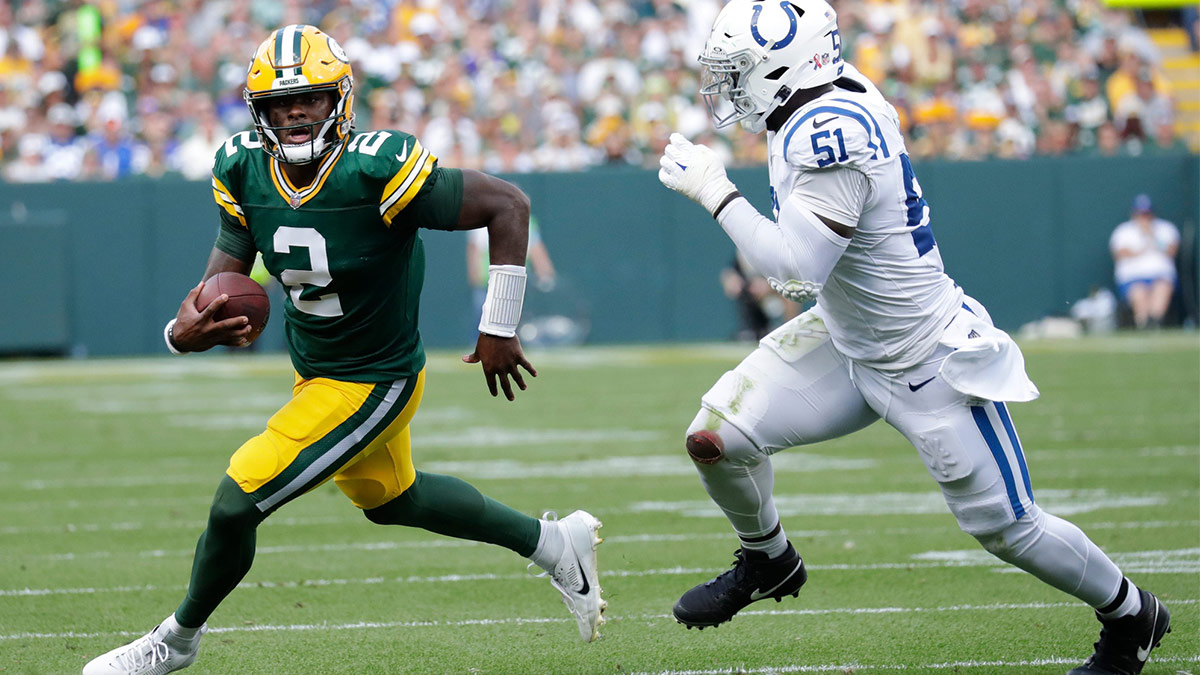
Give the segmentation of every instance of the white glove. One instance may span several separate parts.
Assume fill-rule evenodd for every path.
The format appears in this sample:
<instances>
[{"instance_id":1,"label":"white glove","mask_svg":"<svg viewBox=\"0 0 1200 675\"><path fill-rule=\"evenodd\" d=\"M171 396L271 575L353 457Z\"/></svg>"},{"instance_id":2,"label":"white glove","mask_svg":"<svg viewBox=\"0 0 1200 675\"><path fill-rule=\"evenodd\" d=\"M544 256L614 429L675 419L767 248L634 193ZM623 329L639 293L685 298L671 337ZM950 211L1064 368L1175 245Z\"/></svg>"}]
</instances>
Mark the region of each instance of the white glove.
<instances>
[{"instance_id":1,"label":"white glove","mask_svg":"<svg viewBox=\"0 0 1200 675\"><path fill-rule=\"evenodd\" d=\"M686 196L701 205L712 215L730 194L737 191L736 186L728 179L722 161L710 147L694 144L679 133L673 133L660 161L659 179L665 186Z\"/></svg>"}]
</instances>

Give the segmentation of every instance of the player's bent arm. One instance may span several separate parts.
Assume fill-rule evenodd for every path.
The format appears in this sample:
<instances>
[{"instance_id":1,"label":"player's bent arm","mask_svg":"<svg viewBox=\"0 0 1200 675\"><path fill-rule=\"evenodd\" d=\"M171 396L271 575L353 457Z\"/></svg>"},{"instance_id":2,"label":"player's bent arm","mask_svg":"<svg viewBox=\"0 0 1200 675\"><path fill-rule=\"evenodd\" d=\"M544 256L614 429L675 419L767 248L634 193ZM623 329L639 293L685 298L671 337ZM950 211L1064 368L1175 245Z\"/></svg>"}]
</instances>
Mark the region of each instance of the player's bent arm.
<instances>
[{"instance_id":1,"label":"player's bent arm","mask_svg":"<svg viewBox=\"0 0 1200 675\"><path fill-rule=\"evenodd\" d=\"M482 334L503 338L514 337L522 309L526 282L525 260L528 248L530 203L528 197L515 185L481 172L462 169L462 203L455 229L487 228L489 245L489 269L486 299L484 303L479 329Z\"/></svg>"},{"instance_id":2,"label":"player's bent arm","mask_svg":"<svg viewBox=\"0 0 1200 675\"><path fill-rule=\"evenodd\" d=\"M717 220L752 266L767 278L772 288L791 301L804 302L815 299L851 240L839 233L853 234L853 228L818 216L797 195L791 195L781 204L778 222L765 217L743 197L739 196L718 212Z\"/></svg>"}]
</instances>

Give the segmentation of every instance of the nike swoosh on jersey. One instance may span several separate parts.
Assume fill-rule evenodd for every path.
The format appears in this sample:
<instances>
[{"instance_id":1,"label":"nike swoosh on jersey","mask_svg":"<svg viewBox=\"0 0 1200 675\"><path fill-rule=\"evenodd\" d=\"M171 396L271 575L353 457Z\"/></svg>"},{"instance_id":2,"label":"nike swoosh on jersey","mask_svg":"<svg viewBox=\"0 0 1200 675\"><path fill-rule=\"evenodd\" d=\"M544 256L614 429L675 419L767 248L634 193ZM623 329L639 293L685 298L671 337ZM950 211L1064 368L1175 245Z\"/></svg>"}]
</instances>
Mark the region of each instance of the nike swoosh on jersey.
<instances>
[{"instance_id":1,"label":"nike swoosh on jersey","mask_svg":"<svg viewBox=\"0 0 1200 675\"><path fill-rule=\"evenodd\" d=\"M818 122L814 120L813 127L815 130L834 120L838 118L835 116L833 117L827 118Z\"/></svg>"},{"instance_id":2,"label":"nike swoosh on jersey","mask_svg":"<svg viewBox=\"0 0 1200 675\"><path fill-rule=\"evenodd\" d=\"M926 380L915 385L911 383L907 383L910 391L915 392L923 387L933 380L936 376L929 378Z\"/></svg>"},{"instance_id":3,"label":"nike swoosh on jersey","mask_svg":"<svg viewBox=\"0 0 1200 675\"><path fill-rule=\"evenodd\" d=\"M408 146L407 141L405 141L401 153L396 155L396 158L402 163L406 161L408 157Z\"/></svg>"},{"instance_id":4,"label":"nike swoosh on jersey","mask_svg":"<svg viewBox=\"0 0 1200 675\"><path fill-rule=\"evenodd\" d=\"M1139 661L1143 662L1147 661L1148 657L1153 646L1155 630L1157 627L1158 611L1158 601L1155 597L1155 604L1154 613L1155 621L1150 632L1149 641L1145 647L1139 645L1137 651L1137 657Z\"/></svg>"},{"instance_id":5,"label":"nike swoosh on jersey","mask_svg":"<svg viewBox=\"0 0 1200 675\"><path fill-rule=\"evenodd\" d=\"M788 581L803 564L803 560L798 560L796 567L783 578L783 580L773 587L765 591L755 590L751 592L750 599L752 602L769 597L775 591Z\"/></svg>"}]
</instances>

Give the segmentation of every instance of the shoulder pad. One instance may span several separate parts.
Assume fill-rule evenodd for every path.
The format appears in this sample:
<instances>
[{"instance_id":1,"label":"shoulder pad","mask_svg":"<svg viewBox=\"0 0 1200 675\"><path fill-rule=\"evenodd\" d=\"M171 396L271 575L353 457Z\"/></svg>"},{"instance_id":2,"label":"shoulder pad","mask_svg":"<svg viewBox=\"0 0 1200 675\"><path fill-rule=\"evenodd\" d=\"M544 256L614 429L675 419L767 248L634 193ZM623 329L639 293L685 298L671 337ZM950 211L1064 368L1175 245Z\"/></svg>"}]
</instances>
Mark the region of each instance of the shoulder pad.
<instances>
[{"instance_id":1,"label":"shoulder pad","mask_svg":"<svg viewBox=\"0 0 1200 675\"><path fill-rule=\"evenodd\" d=\"M822 169L835 166L852 166L861 165L871 160L883 159L891 156L879 124L871 112L859 104L846 100L822 98L805 107L785 129L784 154L789 164L805 169Z\"/></svg>"}]
</instances>

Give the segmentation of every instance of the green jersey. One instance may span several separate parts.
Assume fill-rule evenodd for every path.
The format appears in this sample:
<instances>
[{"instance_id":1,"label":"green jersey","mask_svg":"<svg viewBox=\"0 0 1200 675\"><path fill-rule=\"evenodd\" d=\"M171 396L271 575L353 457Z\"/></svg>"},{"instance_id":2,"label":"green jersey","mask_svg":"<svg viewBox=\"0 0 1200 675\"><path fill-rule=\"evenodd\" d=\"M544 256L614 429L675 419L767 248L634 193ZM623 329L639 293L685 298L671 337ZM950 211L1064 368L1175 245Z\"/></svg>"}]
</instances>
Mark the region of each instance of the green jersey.
<instances>
[{"instance_id":1,"label":"green jersey","mask_svg":"<svg viewBox=\"0 0 1200 675\"><path fill-rule=\"evenodd\" d=\"M419 299L424 277L424 252L417 228L452 229L462 205L462 176L459 170L438 168L437 159L412 136L395 130L354 133L320 161L317 177L302 189L292 185L279 162L262 151L257 136L249 131L234 135L217 151L212 184L222 221L216 248L239 259L249 261L260 251L265 268L286 287L285 326L292 363L301 378L323 377L360 382L386 382L414 375L424 366L425 356L418 330Z\"/></svg>"}]
</instances>

